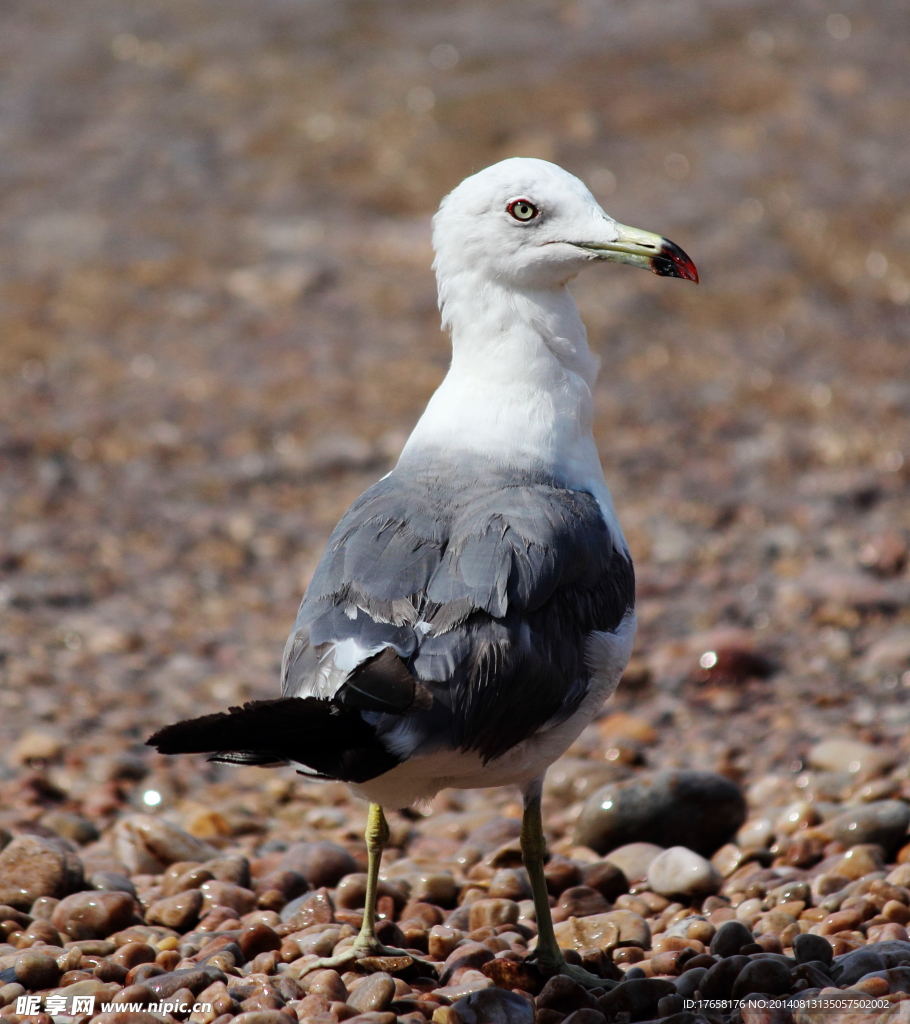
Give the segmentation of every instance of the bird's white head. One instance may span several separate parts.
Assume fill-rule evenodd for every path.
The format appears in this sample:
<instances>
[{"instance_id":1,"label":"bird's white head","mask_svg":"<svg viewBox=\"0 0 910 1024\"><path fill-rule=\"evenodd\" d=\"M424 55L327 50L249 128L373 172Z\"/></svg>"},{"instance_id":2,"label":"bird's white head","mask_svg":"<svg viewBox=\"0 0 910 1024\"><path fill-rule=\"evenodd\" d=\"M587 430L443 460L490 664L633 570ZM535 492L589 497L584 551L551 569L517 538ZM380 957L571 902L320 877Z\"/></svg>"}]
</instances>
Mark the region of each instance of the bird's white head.
<instances>
[{"instance_id":1,"label":"bird's white head","mask_svg":"<svg viewBox=\"0 0 910 1024\"><path fill-rule=\"evenodd\" d=\"M533 158L509 158L468 177L444 198L434 220L433 242L436 253L435 268L443 302L448 282L465 274L515 290L545 290L562 287L589 262L603 260L632 264L666 276L698 281L694 264L679 247L660 236L622 225L606 214L581 180L553 163Z\"/></svg>"}]
</instances>

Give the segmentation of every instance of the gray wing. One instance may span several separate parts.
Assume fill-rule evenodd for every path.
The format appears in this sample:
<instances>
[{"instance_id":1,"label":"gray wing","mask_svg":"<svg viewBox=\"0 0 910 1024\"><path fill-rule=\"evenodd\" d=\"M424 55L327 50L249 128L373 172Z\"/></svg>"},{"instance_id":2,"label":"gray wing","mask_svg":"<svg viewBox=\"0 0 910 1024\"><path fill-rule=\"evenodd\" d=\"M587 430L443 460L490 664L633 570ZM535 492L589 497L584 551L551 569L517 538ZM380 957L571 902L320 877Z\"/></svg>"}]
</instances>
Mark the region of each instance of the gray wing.
<instances>
[{"instance_id":1,"label":"gray wing","mask_svg":"<svg viewBox=\"0 0 910 1024\"><path fill-rule=\"evenodd\" d=\"M571 714L584 697L590 676L583 654L591 631L613 632L634 603L634 574L628 552L615 550L597 502L591 495L539 480L499 479L478 489L477 482L446 478L401 479L393 473L369 489L347 512L332 535L301 606L286 649L282 673L283 695L347 699L354 669L383 652L392 652L415 680L421 706L410 707L406 730L410 755L445 745L478 751L486 761L498 756L548 723ZM382 673L356 673L359 700L374 700L379 732L396 730L401 743L401 708L380 711L386 687Z\"/></svg>"}]
</instances>

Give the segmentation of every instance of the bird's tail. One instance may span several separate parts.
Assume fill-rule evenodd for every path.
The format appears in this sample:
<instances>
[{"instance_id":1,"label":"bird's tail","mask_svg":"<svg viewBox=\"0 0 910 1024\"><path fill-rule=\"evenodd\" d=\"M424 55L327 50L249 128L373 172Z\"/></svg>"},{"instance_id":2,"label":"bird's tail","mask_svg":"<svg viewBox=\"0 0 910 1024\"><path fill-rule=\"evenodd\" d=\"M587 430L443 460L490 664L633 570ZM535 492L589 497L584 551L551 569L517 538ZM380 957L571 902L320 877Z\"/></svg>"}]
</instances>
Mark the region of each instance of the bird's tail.
<instances>
[{"instance_id":1,"label":"bird's tail","mask_svg":"<svg viewBox=\"0 0 910 1024\"><path fill-rule=\"evenodd\" d=\"M341 707L336 702L307 697L290 697L281 699L252 701L223 713L218 713L180 722L159 730L146 742L163 754L207 753L210 761L247 765L271 766L293 763L303 765L305 774L356 783L365 781L393 768L401 760L386 750L372 725L368 723L357 709Z\"/></svg>"}]
</instances>

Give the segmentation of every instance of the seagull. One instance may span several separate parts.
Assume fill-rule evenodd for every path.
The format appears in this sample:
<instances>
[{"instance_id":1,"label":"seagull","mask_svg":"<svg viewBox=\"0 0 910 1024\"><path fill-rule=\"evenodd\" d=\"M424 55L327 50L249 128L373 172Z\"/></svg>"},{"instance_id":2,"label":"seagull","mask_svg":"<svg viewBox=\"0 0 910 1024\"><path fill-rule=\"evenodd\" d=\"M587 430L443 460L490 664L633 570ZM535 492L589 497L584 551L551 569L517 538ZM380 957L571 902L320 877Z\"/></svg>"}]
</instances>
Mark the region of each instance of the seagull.
<instances>
[{"instance_id":1,"label":"seagull","mask_svg":"<svg viewBox=\"0 0 910 1024\"><path fill-rule=\"evenodd\" d=\"M567 284L590 263L623 263L697 283L696 267L682 249L663 237L620 224L603 211L583 182L552 162L512 157L469 176L443 199L432 226L442 326L451 332L452 358L448 372L417 423L394 469L359 497L338 522L306 592L283 655L280 699L258 701L163 728L147 741L164 754L209 753L211 761L259 766L292 765L311 778L341 780L370 803L366 836L368 867L363 926L352 948L308 965L308 970L342 966L360 958L404 953L381 946L374 931L380 859L391 835L383 811L427 802L442 789L517 785L523 793L522 853L532 889L538 932L535 956L543 975L565 974L590 987L610 984L567 962L555 939L544 872L546 845L540 813L545 770L570 746L615 689L629 659L636 630L634 568L603 473L592 431L592 394L599 366Z\"/></svg>"}]
</instances>

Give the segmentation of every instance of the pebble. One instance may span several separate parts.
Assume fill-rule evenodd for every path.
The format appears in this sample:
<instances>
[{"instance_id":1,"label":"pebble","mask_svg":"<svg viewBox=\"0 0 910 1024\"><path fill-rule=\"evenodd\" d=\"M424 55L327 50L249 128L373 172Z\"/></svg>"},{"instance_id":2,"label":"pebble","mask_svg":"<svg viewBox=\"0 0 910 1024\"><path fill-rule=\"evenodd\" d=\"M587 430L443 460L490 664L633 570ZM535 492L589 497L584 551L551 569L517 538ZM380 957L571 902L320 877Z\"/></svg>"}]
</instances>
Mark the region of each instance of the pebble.
<instances>
[{"instance_id":1,"label":"pebble","mask_svg":"<svg viewBox=\"0 0 910 1024\"><path fill-rule=\"evenodd\" d=\"M645 879L651 863L659 854L663 852L664 848L655 844L643 842L632 842L618 847L606 855L605 862L620 870L629 883L641 881ZM585 884L592 884L586 880Z\"/></svg>"},{"instance_id":2,"label":"pebble","mask_svg":"<svg viewBox=\"0 0 910 1024\"><path fill-rule=\"evenodd\" d=\"M154 902L146 910L146 921L150 924L156 924L182 932L190 929L198 920L204 904L203 894L197 889L190 889Z\"/></svg>"},{"instance_id":3,"label":"pebble","mask_svg":"<svg viewBox=\"0 0 910 1024\"><path fill-rule=\"evenodd\" d=\"M56 985L60 977L61 971L55 959L51 956L43 953L38 950L32 949L20 953L16 958L14 966L16 980L27 989L36 990L50 988Z\"/></svg>"},{"instance_id":4,"label":"pebble","mask_svg":"<svg viewBox=\"0 0 910 1024\"><path fill-rule=\"evenodd\" d=\"M905 840L910 820L910 804L897 800L882 800L851 808L825 822L821 829L830 839L851 846L862 844L876 844L884 848L886 854L893 854Z\"/></svg>"},{"instance_id":5,"label":"pebble","mask_svg":"<svg viewBox=\"0 0 910 1024\"><path fill-rule=\"evenodd\" d=\"M280 912L280 920L284 923L293 925L297 929L307 928L315 924L323 923L328 924L334 919L334 904L328 889L322 888L303 895L289 902Z\"/></svg>"},{"instance_id":6,"label":"pebble","mask_svg":"<svg viewBox=\"0 0 910 1024\"><path fill-rule=\"evenodd\" d=\"M132 873L160 874L172 863L180 861L202 862L219 857L219 851L164 819L144 814L134 814L119 820L112 829L111 844L115 856Z\"/></svg>"},{"instance_id":7,"label":"pebble","mask_svg":"<svg viewBox=\"0 0 910 1024\"><path fill-rule=\"evenodd\" d=\"M82 886L83 878L82 865L77 856L63 842L36 835L28 834L17 836L0 851L0 903L27 910L36 899L43 896L59 898Z\"/></svg>"},{"instance_id":8,"label":"pebble","mask_svg":"<svg viewBox=\"0 0 910 1024\"><path fill-rule=\"evenodd\" d=\"M480 899L471 904L469 918L469 930L473 931L485 927L497 927L504 924L515 924L519 918L519 907L517 903L508 899Z\"/></svg>"},{"instance_id":9,"label":"pebble","mask_svg":"<svg viewBox=\"0 0 910 1024\"><path fill-rule=\"evenodd\" d=\"M649 865L647 878L650 888L656 893L667 896L677 896L689 898L714 894L720 890L723 880L720 873L711 862L693 851L682 846L674 846L659 854Z\"/></svg>"},{"instance_id":10,"label":"pebble","mask_svg":"<svg viewBox=\"0 0 910 1024\"><path fill-rule=\"evenodd\" d=\"M791 986L790 970L785 964L771 958L752 960L745 964L734 982L731 995L733 999L741 999L751 994L760 994L781 995L789 991Z\"/></svg>"},{"instance_id":11,"label":"pebble","mask_svg":"<svg viewBox=\"0 0 910 1024\"><path fill-rule=\"evenodd\" d=\"M347 875L353 874L358 870L356 861L346 849L338 844L326 841L295 843L288 847L277 866L279 870L294 871L304 877L311 888L334 887Z\"/></svg>"},{"instance_id":12,"label":"pebble","mask_svg":"<svg viewBox=\"0 0 910 1024\"><path fill-rule=\"evenodd\" d=\"M874 746L857 740L837 738L824 740L814 745L808 752L807 760L812 767L826 771L860 773L867 775L876 775L895 764L899 759L899 754L881 746Z\"/></svg>"},{"instance_id":13,"label":"pebble","mask_svg":"<svg viewBox=\"0 0 910 1024\"><path fill-rule=\"evenodd\" d=\"M59 931L68 933L75 940L104 938L126 927L131 923L135 909L135 901L129 894L120 892L93 891L77 893L62 899L53 911L51 922Z\"/></svg>"},{"instance_id":14,"label":"pebble","mask_svg":"<svg viewBox=\"0 0 910 1024\"><path fill-rule=\"evenodd\" d=\"M555 925L557 941L562 948L584 949L591 948L612 949L617 946L628 945L648 949L651 944L651 935L649 926L644 917L632 911L621 909L584 918L573 918Z\"/></svg>"},{"instance_id":15,"label":"pebble","mask_svg":"<svg viewBox=\"0 0 910 1024\"><path fill-rule=\"evenodd\" d=\"M535 1024L535 1013L533 1004L522 996L510 991L497 988L488 988L470 994L454 1002L452 1007L464 1024Z\"/></svg>"},{"instance_id":16,"label":"pebble","mask_svg":"<svg viewBox=\"0 0 910 1024\"><path fill-rule=\"evenodd\" d=\"M596 791L585 804L575 828L574 842L603 854L629 842L646 842L684 846L702 855L710 855L731 838L745 821L746 805L740 789L726 777L712 772L678 770L639 775L627 781L608 785Z\"/></svg>"},{"instance_id":17,"label":"pebble","mask_svg":"<svg viewBox=\"0 0 910 1024\"><path fill-rule=\"evenodd\" d=\"M376 972L359 983L354 991L348 998L347 1003L360 1013L371 1011L384 1011L389 1007L395 995L396 988L395 981L389 974L382 972Z\"/></svg>"},{"instance_id":18,"label":"pebble","mask_svg":"<svg viewBox=\"0 0 910 1024\"><path fill-rule=\"evenodd\" d=\"M754 941L751 929L738 920L731 920L722 923L715 933L710 945L710 952L721 957L729 957L737 954L742 946Z\"/></svg>"}]
</instances>

